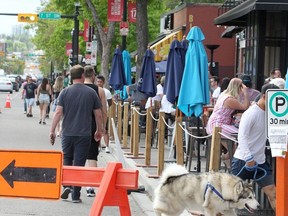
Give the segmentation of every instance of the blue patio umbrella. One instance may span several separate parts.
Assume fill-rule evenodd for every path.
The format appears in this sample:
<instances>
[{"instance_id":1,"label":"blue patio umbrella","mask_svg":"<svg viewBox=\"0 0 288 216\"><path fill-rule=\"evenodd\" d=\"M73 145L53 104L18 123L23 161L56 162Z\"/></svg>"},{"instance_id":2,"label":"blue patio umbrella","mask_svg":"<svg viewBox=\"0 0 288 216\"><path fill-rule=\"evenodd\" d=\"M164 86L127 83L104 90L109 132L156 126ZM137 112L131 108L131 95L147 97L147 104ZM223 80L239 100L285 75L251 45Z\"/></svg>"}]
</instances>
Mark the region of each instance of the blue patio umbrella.
<instances>
[{"instance_id":1,"label":"blue patio umbrella","mask_svg":"<svg viewBox=\"0 0 288 216\"><path fill-rule=\"evenodd\" d=\"M130 53L128 51L124 50L122 53L122 55L124 66L126 80L126 84L129 85L132 83L131 78L131 60Z\"/></svg>"},{"instance_id":2,"label":"blue patio umbrella","mask_svg":"<svg viewBox=\"0 0 288 216\"><path fill-rule=\"evenodd\" d=\"M210 103L209 93L208 64L207 55L205 49L202 42L205 38L204 35L199 27L196 26L191 28L187 37L189 43L185 58L185 65L178 101L178 108L187 116L191 116L193 115L197 117L197 131L198 137L200 134L200 116L203 111L203 105ZM201 172L201 166L200 151L197 151L197 172ZM198 149L200 149L200 139L197 139L198 145Z\"/></svg>"},{"instance_id":3,"label":"blue patio umbrella","mask_svg":"<svg viewBox=\"0 0 288 216\"><path fill-rule=\"evenodd\" d=\"M178 102L178 108L187 116L192 116L194 113L194 116L198 117L202 114L203 106L210 103L209 93L208 65L207 55L204 47L202 42L205 38L204 35L199 27L196 26L191 28L187 37L189 41L189 45L186 53L185 62L185 66L181 85L180 90Z\"/></svg>"},{"instance_id":4,"label":"blue patio umbrella","mask_svg":"<svg viewBox=\"0 0 288 216\"><path fill-rule=\"evenodd\" d=\"M167 100L173 104L177 101L179 94L185 63L185 51L182 45L178 40L174 39L171 44L168 56L166 72L165 76L164 93L167 97Z\"/></svg>"},{"instance_id":5,"label":"blue patio umbrella","mask_svg":"<svg viewBox=\"0 0 288 216\"><path fill-rule=\"evenodd\" d=\"M148 49L145 53L142 64L141 70L140 77L138 81L138 90L143 93L148 97L153 97L155 96L157 91L156 86L156 71L155 67L154 54L152 51L153 50Z\"/></svg>"},{"instance_id":6,"label":"blue patio umbrella","mask_svg":"<svg viewBox=\"0 0 288 216\"><path fill-rule=\"evenodd\" d=\"M183 39L182 41L181 39L181 44L184 50L185 53L185 55L188 48L189 42L186 38L186 35Z\"/></svg>"},{"instance_id":7,"label":"blue patio umbrella","mask_svg":"<svg viewBox=\"0 0 288 216\"><path fill-rule=\"evenodd\" d=\"M122 53L120 49L117 47L114 52L113 58L112 61L110 77L109 81L109 85L115 90L122 90L124 85L126 85L126 79L125 74L124 65L122 57Z\"/></svg>"}]
</instances>

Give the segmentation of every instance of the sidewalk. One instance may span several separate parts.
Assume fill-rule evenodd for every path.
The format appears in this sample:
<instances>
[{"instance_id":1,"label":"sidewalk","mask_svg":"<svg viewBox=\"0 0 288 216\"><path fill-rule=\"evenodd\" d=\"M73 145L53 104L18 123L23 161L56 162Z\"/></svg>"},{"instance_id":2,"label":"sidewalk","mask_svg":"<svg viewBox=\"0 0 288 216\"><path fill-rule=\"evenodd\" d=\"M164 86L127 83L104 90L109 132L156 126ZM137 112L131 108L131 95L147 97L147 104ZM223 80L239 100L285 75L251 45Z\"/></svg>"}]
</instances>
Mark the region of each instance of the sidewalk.
<instances>
[{"instance_id":1,"label":"sidewalk","mask_svg":"<svg viewBox=\"0 0 288 216\"><path fill-rule=\"evenodd\" d=\"M125 154L130 152L130 149L121 149L121 153L125 160L125 164L123 164L123 167L139 170L139 186L145 186L145 192L147 195L147 199L143 201L143 196L139 196L139 193L135 192L131 193L133 197L142 209L144 213L148 216L154 215L153 205L154 191L157 186L158 186L159 178L153 178L149 176L157 176L157 166L153 167L141 167L136 165L145 165L145 158L144 154L145 146L145 134L142 133L140 136L139 151L139 158L129 158L129 154ZM164 166L170 163L175 161L172 154L171 158L167 156L169 156L170 148L165 144L165 150L164 154L165 162ZM151 149L151 165L157 165L157 160L158 150L154 145ZM119 158L116 145L115 140L110 140L110 147L111 153L115 158ZM201 161L201 170L205 171L206 164L203 158ZM196 168L196 158L193 158L192 167L191 169ZM192 215L186 211L181 214L181 216Z\"/></svg>"}]
</instances>

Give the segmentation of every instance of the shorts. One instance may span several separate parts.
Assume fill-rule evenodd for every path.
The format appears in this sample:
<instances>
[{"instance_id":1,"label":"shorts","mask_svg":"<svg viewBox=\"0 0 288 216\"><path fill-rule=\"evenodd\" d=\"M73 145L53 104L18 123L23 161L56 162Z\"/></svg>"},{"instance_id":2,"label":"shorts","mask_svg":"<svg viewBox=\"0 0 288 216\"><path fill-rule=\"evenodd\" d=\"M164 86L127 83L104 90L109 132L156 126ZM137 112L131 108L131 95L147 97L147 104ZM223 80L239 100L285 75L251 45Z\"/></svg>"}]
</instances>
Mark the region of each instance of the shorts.
<instances>
[{"instance_id":1,"label":"shorts","mask_svg":"<svg viewBox=\"0 0 288 216\"><path fill-rule=\"evenodd\" d=\"M100 141L95 141L94 136L91 136L91 143L88 154L87 155L87 159L90 160L94 160L98 161L99 149Z\"/></svg>"},{"instance_id":2,"label":"shorts","mask_svg":"<svg viewBox=\"0 0 288 216\"><path fill-rule=\"evenodd\" d=\"M50 96L48 94L44 94L40 93L39 100L40 103L43 104L50 104Z\"/></svg>"},{"instance_id":3,"label":"shorts","mask_svg":"<svg viewBox=\"0 0 288 216\"><path fill-rule=\"evenodd\" d=\"M35 105L34 104L35 98L26 98L25 100L28 107L31 106Z\"/></svg>"},{"instance_id":4,"label":"shorts","mask_svg":"<svg viewBox=\"0 0 288 216\"><path fill-rule=\"evenodd\" d=\"M233 175L237 175L239 177L244 180L248 179L252 179L253 181L254 177L255 171L249 171L245 169L241 170L246 163L244 160L241 160L237 158L233 158L232 163L231 172ZM264 169L267 173L267 175L263 178L255 182L262 188L266 186L273 185L274 185L274 177L272 174L272 169L270 165L266 160L265 163L261 164L258 164L258 167L260 167ZM259 170L258 171L256 177L257 180L263 176L263 171Z\"/></svg>"}]
</instances>

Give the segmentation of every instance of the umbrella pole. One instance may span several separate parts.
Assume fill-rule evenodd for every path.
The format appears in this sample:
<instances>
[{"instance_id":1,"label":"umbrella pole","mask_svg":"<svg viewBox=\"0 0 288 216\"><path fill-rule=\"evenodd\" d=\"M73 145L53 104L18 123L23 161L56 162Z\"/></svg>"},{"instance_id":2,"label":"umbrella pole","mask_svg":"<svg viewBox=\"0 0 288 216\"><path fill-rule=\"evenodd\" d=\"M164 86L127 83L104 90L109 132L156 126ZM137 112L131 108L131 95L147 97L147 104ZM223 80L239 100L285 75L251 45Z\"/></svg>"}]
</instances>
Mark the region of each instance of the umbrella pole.
<instances>
[{"instance_id":1,"label":"umbrella pole","mask_svg":"<svg viewBox=\"0 0 288 216\"><path fill-rule=\"evenodd\" d=\"M200 146L201 142L199 138L197 140L198 147L197 156L197 172L201 172L201 165ZM200 136L200 117L197 117L197 136Z\"/></svg>"}]
</instances>

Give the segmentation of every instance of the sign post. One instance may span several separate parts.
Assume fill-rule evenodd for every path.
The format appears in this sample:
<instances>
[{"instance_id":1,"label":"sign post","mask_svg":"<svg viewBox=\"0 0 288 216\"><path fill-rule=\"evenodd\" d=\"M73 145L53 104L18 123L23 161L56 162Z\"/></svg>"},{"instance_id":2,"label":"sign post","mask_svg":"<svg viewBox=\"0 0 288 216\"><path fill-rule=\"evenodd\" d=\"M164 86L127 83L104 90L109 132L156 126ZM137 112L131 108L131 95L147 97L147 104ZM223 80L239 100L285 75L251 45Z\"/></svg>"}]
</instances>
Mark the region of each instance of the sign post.
<instances>
[{"instance_id":1,"label":"sign post","mask_svg":"<svg viewBox=\"0 0 288 216\"><path fill-rule=\"evenodd\" d=\"M285 156L285 152L287 151L288 121L288 90L268 90L266 96L267 97L266 104L266 122L267 128L266 132L269 139L270 144L272 151L272 156Z\"/></svg>"},{"instance_id":2,"label":"sign post","mask_svg":"<svg viewBox=\"0 0 288 216\"><path fill-rule=\"evenodd\" d=\"M287 207L288 199L288 189L287 185L288 177L288 156L287 152L288 136L288 90L268 90L266 96L267 97L266 104L266 122L267 128L266 132L269 139L272 153L272 155L277 156L276 161L276 215L285 215L288 211L288 205Z\"/></svg>"}]
</instances>

